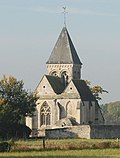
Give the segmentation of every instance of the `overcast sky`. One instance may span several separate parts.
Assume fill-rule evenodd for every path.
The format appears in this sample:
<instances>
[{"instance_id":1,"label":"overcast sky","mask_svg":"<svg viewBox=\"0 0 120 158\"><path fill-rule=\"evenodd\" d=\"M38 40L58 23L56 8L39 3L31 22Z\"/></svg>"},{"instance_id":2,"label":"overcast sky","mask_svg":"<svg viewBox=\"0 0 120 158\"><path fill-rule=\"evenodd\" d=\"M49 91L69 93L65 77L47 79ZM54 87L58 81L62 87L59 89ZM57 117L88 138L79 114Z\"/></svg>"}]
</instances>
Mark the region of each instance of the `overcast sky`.
<instances>
[{"instance_id":1,"label":"overcast sky","mask_svg":"<svg viewBox=\"0 0 120 158\"><path fill-rule=\"evenodd\" d=\"M0 0L0 79L4 73L7 77L11 75L15 77L19 80L23 80L26 88L29 90L34 90L40 81L42 76L47 73L46 66L46 62L49 57L57 39L63 27L63 11L62 7L65 6L67 7L67 28L77 51L80 58L83 64L82 71L82 79L86 79L91 81L93 85L101 85L105 89L109 91L109 94L104 94L103 99L101 103L106 103L120 100L120 0Z\"/></svg>"}]
</instances>

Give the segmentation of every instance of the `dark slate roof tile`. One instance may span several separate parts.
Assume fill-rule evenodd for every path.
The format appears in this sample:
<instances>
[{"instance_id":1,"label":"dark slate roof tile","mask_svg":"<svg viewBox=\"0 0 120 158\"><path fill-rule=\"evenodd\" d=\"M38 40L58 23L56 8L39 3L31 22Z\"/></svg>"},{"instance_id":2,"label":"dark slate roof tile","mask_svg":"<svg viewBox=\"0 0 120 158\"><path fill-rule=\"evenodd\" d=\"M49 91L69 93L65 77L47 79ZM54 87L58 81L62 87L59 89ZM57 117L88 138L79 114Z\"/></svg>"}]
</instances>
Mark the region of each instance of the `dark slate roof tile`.
<instances>
[{"instance_id":1,"label":"dark slate roof tile","mask_svg":"<svg viewBox=\"0 0 120 158\"><path fill-rule=\"evenodd\" d=\"M80 60L73 44L69 34L66 27L64 27L61 32L59 37L51 54L47 62L47 64L78 64L82 65L81 61Z\"/></svg>"},{"instance_id":2,"label":"dark slate roof tile","mask_svg":"<svg viewBox=\"0 0 120 158\"><path fill-rule=\"evenodd\" d=\"M77 89L80 95L82 101L96 101L96 100L90 89L87 85L85 81L83 80L73 80L73 82Z\"/></svg>"},{"instance_id":3,"label":"dark slate roof tile","mask_svg":"<svg viewBox=\"0 0 120 158\"><path fill-rule=\"evenodd\" d=\"M59 77L52 76L50 75L46 75L46 77L50 84L56 94L61 94L63 91L65 87L64 86L61 81Z\"/></svg>"}]
</instances>

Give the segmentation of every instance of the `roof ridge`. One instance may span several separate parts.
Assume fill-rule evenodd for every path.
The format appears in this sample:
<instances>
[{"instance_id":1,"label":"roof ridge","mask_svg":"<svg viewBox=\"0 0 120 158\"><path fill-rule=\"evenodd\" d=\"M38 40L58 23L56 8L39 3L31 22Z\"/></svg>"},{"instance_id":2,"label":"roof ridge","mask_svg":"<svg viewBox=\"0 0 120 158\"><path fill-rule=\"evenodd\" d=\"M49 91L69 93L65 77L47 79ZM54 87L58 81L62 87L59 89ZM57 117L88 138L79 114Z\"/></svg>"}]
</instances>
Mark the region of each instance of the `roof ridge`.
<instances>
[{"instance_id":1,"label":"roof ridge","mask_svg":"<svg viewBox=\"0 0 120 158\"><path fill-rule=\"evenodd\" d=\"M70 55L71 55L71 59L72 59L73 63L76 62L74 60L76 60L80 65L82 65L82 62L80 60L79 56L78 55L75 47L71 38L70 35L66 27L66 31L67 31L67 38L68 38L69 46L70 47L70 51L71 52ZM72 49L74 49L72 50ZM75 52L73 53L73 52ZM74 51L73 51L74 50Z\"/></svg>"}]
</instances>

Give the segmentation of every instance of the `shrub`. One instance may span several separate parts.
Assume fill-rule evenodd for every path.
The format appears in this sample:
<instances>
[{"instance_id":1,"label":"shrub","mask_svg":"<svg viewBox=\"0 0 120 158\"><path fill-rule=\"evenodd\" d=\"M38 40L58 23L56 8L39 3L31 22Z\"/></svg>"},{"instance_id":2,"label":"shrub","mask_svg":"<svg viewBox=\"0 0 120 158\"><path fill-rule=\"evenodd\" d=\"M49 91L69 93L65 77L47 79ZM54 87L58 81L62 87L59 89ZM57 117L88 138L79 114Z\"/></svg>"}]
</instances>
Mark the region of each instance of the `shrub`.
<instances>
[{"instance_id":1,"label":"shrub","mask_svg":"<svg viewBox=\"0 0 120 158\"><path fill-rule=\"evenodd\" d=\"M2 139L6 139L7 140L13 138L17 139L24 138L28 138L31 132L31 129L25 125L21 124L4 124L0 123L0 136Z\"/></svg>"},{"instance_id":2,"label":"shrub","mask_svg":"<svg viewBox=\"0 0 120 158\"><path fill-rule=\"evenodd\" d=\"M4 152L9 151L10 147L9 143L7 142L0 142L0 152Z\"/></svg>"},{"instance_id":3,"label":"shrub","mask_svg":"<svg viewBox=\"0 0 120 158\"><path fill-rule=\"evenodd\" d=\"M100 142L92 144L92 148L95 149L106 149L111 147L111 142Z\"/></svg>"}]
</instances>

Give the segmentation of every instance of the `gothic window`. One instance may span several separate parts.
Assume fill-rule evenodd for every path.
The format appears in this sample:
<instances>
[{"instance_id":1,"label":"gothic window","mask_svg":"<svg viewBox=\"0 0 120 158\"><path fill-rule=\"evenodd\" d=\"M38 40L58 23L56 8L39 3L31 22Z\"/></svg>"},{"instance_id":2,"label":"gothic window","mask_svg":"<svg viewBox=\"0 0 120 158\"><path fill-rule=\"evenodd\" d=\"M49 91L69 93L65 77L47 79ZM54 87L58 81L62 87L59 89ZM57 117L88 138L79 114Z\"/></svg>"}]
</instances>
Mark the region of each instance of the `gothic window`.
<instances>
[{"instance_id":1,"label":"gothic window","mask_svg":"<svg viewBox=\"0 0 120 158\"><path fill-rule=\"evenodd\" d=\"M49 105L45 102L41 107L40 113L40 117L41 121L40 120L41 123L41 127L43 125L47 125L45 126L50 125L51 111Z\"/></svg>"}]
</instances>

